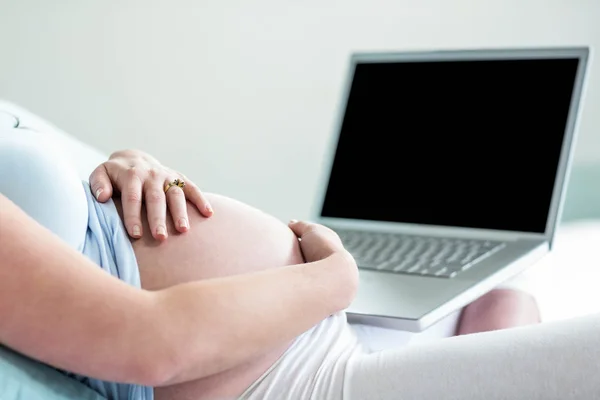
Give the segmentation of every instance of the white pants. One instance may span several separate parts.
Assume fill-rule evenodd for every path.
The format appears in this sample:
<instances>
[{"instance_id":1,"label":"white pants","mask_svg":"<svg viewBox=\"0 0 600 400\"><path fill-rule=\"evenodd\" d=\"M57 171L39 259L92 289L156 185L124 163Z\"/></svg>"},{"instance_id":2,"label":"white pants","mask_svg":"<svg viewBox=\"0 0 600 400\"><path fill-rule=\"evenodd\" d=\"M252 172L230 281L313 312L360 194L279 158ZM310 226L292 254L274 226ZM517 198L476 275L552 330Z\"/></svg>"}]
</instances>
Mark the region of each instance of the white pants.
<instances>
[{"instance_id":1,"label":"white pants","mask_svg":"<svg viewBox=\"0 0 600 400\"><path fill-rule=\"evenodd\" d=\"M273 399L357 400L400 399L436 400L551 399L563 400L574 399L590 400L600 398L600 314L544 323L538 325L450 338L456 327L458 312L424 332L415 334L370 327L348 325L344 314L340 313L331 317L300 337L275 365L249 388L241 398L254 400ZM544 270L538 270L536 279L546 281ZM514 286L523 290L523 279L517 278ZM541 303L542 315L548 312ZM544 266L545 271L553 272L550 267Z\"/></svg>"}]
</instances>

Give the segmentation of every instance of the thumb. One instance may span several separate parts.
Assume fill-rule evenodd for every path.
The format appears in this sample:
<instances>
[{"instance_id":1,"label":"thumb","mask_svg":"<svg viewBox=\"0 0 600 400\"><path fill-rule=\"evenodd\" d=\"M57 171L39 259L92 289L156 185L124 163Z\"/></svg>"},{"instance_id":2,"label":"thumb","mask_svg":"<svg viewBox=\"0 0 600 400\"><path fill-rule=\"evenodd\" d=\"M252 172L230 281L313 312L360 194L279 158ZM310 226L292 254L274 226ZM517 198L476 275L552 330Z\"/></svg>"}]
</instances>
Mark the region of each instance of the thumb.
<instances>
[{"instance_id":1,"label":"thumb","mask_svg":"<svg viewBox=\"0 0 600 400\"><path fill-rule=\"evenodd\" d=\"M314 231L316 226L315 224L303 221L291 220L289 224L288 225L292 231L296 234L296 236L300 238L310 232Z\"/></svg>"},{"instance_id":2,"label":"thumb","mask_svg":"<svg viewBox=\"0 0 600 400\"><path fill-rule=\"evenodd\" d=\"M105 202L112 197L113 190L110 178L107 170L105 164L101 164L94 170L90 176L89 180L92 191L97 200L101 202Z\"/></svg>"}]
</instances>

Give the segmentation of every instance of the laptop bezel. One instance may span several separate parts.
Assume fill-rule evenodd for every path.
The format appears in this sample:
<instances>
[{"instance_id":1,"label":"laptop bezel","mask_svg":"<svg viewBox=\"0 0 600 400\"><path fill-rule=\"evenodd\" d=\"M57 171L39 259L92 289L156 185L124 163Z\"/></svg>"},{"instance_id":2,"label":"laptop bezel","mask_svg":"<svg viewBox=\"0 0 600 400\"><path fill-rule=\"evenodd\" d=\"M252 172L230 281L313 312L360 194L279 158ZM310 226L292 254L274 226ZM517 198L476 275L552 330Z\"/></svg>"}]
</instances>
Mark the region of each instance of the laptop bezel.
<instances>
[{"instance_id":1,"label":"laptop bezel","mask_svg":"<svg viewBox=\"0 0 600 400\"><path fill-rule=\"evenodd\" d=\"M312 213L314 220L333 228L398 233L409 232L413 234L434 235L458 237L483 237L491 239L506 240L530 239L535 238L546 240L552 244L563 206L566 188L566 182L572 163L574 144L577 134L581 111L581 103L585 89L586 74L590 52L589 47L564 47L560 48L487 49L396 52L360 52L351 55L336 118L334 132L331 137L322 166L322 175ZM437 61L534 59L537 58L577 58L579 62L558 167L551 202L544 233L537 233L514 231L506 231L419 224L373 221L328 217L323 217L321 213L343 122L356 66L359 63ZM357 187L357 196L368 196L368 193L360 193L360 187Z\"/></svg>"}]
</instances>

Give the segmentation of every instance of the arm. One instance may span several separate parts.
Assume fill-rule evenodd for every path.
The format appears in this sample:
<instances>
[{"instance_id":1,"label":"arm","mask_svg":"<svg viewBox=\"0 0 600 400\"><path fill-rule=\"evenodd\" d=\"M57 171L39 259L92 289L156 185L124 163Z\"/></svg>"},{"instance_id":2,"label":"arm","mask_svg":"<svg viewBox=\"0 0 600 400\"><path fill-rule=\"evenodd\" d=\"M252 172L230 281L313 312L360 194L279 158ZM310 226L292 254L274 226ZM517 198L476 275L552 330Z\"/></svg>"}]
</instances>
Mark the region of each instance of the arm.
<instances>
[{"instance_id":1,"label":"arm","mask_svg":"<svg viewBox=\"0 0 600 400\"><path fill-rule=\"evenodd\" d=\"M332 252L320 261L270 270L258 273L190 283L155 292L149 292L133 288L106 274L31 219L0 194L0 342L39 360L60 368L101 379L136 383L153 386L176 383L210 375L239 364L275 345L285 343L333 313L347 306L356 288L353 263L343 252Z\"/></svg>"}]
</instances>

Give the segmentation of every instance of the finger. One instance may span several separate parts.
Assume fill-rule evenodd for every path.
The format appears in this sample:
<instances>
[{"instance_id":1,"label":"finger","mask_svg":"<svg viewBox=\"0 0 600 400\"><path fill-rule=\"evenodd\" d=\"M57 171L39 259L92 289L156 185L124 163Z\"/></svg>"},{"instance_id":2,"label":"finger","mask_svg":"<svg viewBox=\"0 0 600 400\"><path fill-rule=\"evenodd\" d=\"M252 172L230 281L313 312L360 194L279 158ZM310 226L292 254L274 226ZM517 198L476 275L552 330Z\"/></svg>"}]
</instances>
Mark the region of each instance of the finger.
<instances>
[{"instance_id":1,"label":"finger","mask_svg":"<svg viewBox=\"0 0 600 400\"><path fill-rule=\"evenodd\" d=\"M301 239L305 235L309 233L314 232L317 228L316 224L303 221L291 220L288 226L290 227L292 231L296 234L297 237Z\"/></svg>"},{"instance_id":2,"label":"finger","mask_svg":"<svg viewBox=\"0 0 600 400\"><path fill-rule=\"evenodd\" d=\"M199 212L205 217L209 217L213 215L214 211L207 198L196 185L185 177L183 177L185 184L183 191L187 199L198 208Z\"/></svg>"},{"instance_id":3,"label":"finger","mask_svg":"<svg viewBox=\"0 0 600 400\"><path fill-rule=\"evenodd\" d=\"M289 224L289 226L292 230L298 237L301 240L308 235L311 234L317 235L323 239L332 240L337 243L342 244L342 242L339 236L336 232L329 228L323 225L309 222L292 220Z\"/></svg>"},{"instance_id":4,"label":"finger","mask_svg":"<svg viewBox=\"0 0 600 400\"><path fill-rule=\"evenodd\" d=\"M147 214L150 229L153 237L158 240L164 240L168 237L166 226L166 209L167 209L165 192L162 183L165 180L152 180L146 182L144 186L144 191Z\"/></svg>"},{"instance_id":5,"label":"finger","mask_svg":"<svg viewBox=\"0 0 600 400\"><path fill-rule=\"evenodd\" d=\"M125 180L121 189L121 198L123 209L123 217L126 228L130 236L134 238L138 238L142 236L141 206L142 204L142 182L135 168L130 168L127 172Z\"/></svg>"},{"instance_id":6,"label":"finger","mask_svg":"<svg viewBox=\"0 0 600 400\"><path fill-rule=\"evenodd\" d=\"M91 174L89 178L90 186L92 192L96 198L100 202L105 202L112 197L112 186L109 174L106 167L105 162L96 168Z\"/></svg>"},{"instance_id":7,"label":"finger","mask_svg":"<svg viewBox=\"0 0 600 400\"><path fill-rule=\"evenodd\" d=\"M181 187L173 186L167 190L166 195L168 208L176 228L179 232L186 232L189 228L189 221L187 212L186 197Z\"/></svg>"}]
</instances>

